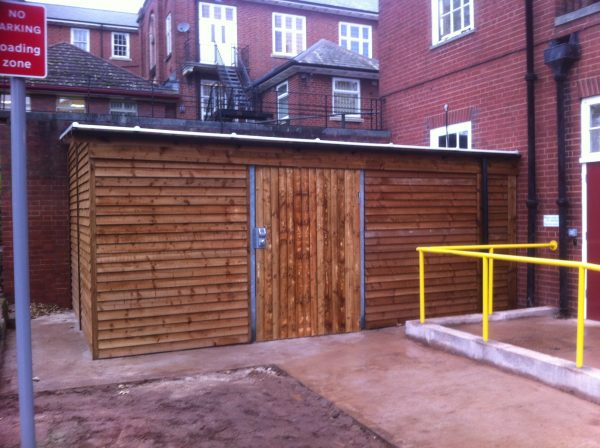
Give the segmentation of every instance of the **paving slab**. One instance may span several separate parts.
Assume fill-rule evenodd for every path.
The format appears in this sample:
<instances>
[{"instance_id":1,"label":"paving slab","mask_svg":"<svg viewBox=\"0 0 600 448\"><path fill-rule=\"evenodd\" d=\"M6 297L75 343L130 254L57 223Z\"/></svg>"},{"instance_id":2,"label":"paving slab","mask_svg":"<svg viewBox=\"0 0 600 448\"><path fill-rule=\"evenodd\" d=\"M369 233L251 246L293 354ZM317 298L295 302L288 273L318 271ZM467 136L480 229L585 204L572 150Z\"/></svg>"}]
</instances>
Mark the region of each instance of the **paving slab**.
<instances>
[{"instance_id":1,"label":"paving slab","mask_svg":"<svg viewBox=\"0 0 600 448\"><path fill-rule=\"evenodd\" d=\"M262 365L276 365L362 423L400 447L596 447L600 446L600 406L528 379L516 376L477 362L431 348L405 338L403 326L345 335L289 340L97 361L93 361L72 314L61 314L32 320L34 373L40 380L34 384L36 391L60 390L75 387L122 383L147 379L172 378L217 371ZM0 373L0 394L14 393L16 387L14 333L8 335L3 369Z\"/></svg>"}]
</instances>

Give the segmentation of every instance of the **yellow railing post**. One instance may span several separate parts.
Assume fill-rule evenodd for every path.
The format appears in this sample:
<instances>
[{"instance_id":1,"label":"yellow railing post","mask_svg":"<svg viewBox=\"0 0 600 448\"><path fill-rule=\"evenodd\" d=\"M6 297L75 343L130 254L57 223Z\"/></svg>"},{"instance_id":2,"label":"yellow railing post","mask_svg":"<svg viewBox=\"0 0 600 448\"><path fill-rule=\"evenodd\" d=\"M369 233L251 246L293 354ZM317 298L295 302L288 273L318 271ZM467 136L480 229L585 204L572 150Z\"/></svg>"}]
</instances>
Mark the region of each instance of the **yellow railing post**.
<instances>
[{"instance_id":1,"label":"yellow railing post","mask_svg":"<svg viewBox=\"0 0 600 448\"><path fill-rule=\"evenodd\" d=\"M489 290L488 278L489 274L489 269L487 256L482 259L483 265L483 283L482 288L483 292L482 307L482 336L484 341L487 342L489 337L488 316L488 310L489 300L488 296Z\"/></svg>"},{"instance_id":2,"label":"yellow railing post","mask_svg":"<svg viewBox=\"0 0 600 448\"><path fill-rule=\"evenodd\" d=\"M425 287L424 256L424 252L419 249L419 277L420 299L420 322L423 323L425 322Z\"/></svg>"},{"instance_id":3,"label":"yellow railing post","mask_svg":"<svg viewBox=\"0 0 600 448\"><path fill-rule=\"evenodd\" d=\"M489 269L489 275L488 279L489 287L489 291L488 295L489 303L488 311L490 315L493 314L493 304L494 282L494 262L493 258L488 259ZM494 249L490 247L489 252L490 254L494 254Z\"/></svg>"},{"instance_id":4,"label":"yellow railing post","mask_svg":"<svg viewBox=\"0 0 600 448\"><path fill-rule=\"evenodd\" d=\"M580 369L583 365L584 336L584 315L585 293L585 267L579 267L578 301L577 322L577 334L576 357L576 366Z\"/></svg>"}]
</instances>

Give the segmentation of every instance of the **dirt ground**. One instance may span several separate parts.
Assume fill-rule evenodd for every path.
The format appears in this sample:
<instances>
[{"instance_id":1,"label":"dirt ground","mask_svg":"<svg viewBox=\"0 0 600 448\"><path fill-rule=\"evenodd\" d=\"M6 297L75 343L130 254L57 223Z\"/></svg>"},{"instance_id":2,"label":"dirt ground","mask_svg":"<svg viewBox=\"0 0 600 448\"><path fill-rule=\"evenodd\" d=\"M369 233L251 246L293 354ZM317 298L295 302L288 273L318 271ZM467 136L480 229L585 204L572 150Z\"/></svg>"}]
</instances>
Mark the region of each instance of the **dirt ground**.
<instances>
[{"instance_id":1,"label":"dirt ground","mask_svg":"<svg viewBox=\"0 0 600 448\"><path fill-rule=\"evenodd\" d=\"M260 367L212 374L204 374L177 379L87 387L40 393L35 396L38 447L136 447L140 448L161 447L209 447L213 448L258 447L349 447L366 448L391 446L325 399L314 393L294 379L275 367ZM19 447L18 417L18 398L15 394L0 396L0 447Z\"/></svg>"}]
</instances>

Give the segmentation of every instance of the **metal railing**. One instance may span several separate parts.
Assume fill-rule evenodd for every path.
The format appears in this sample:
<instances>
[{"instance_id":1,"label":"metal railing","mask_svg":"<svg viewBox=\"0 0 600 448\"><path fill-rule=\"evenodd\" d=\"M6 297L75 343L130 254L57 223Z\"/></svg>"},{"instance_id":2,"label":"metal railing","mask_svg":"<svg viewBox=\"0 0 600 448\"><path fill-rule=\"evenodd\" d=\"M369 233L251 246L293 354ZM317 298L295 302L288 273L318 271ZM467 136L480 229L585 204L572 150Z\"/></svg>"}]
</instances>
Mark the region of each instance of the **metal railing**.
<instances>
[{"instance_id":1,"label":"metal railing","mask_svg":"<svg viewBox=\"0 0 600 448\"><path fill-rule=\"evenodd\" d=\"M578 285L576 366L580 369L583 365L584 333L585 317L584 313L585 299L585 287L586 271L590 270L600 272L600 264L536 257L522 256L496 253L497 250L537 248L548 248L554 251L559 247L555 240L548 243L522 244L450 246L416 247L419 254L420 323L425 323L425 253L443 254L482 259L482 339L487 342L489 338L489 315L493 313L494 267L495 260L572 268L579 270Z\"/></svg>"}]
</instances>

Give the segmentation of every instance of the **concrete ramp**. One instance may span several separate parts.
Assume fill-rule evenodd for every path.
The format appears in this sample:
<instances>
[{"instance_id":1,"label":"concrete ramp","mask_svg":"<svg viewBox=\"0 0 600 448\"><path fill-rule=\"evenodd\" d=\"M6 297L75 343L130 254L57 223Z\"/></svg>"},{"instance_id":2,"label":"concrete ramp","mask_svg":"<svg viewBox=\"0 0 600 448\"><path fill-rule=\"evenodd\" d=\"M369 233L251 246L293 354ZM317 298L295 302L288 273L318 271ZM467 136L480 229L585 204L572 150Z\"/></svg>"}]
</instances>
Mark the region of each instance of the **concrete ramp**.
<instances>
[{"instance_id":1,"label":"concrete ramp","mask_svg":"<svg viewBox=\"0 0 600 448\"><path fill-rule=\"evenodd\" d=\"M423 325L417 320L406 322L406 336L435 347L494 365L511 372L532 378L551 386L564 390L593 401L600 403L600 369L589 367L577 368L573 362L528 349L490 339L487 343L479 336L452 328L454 326L481 322L481 314L428 319ZM490 316L490 323L512 319L521 319L556 315L557 309L550 307L539 307L527 309L497 312Z\"/></svg>"}]
</instances>

